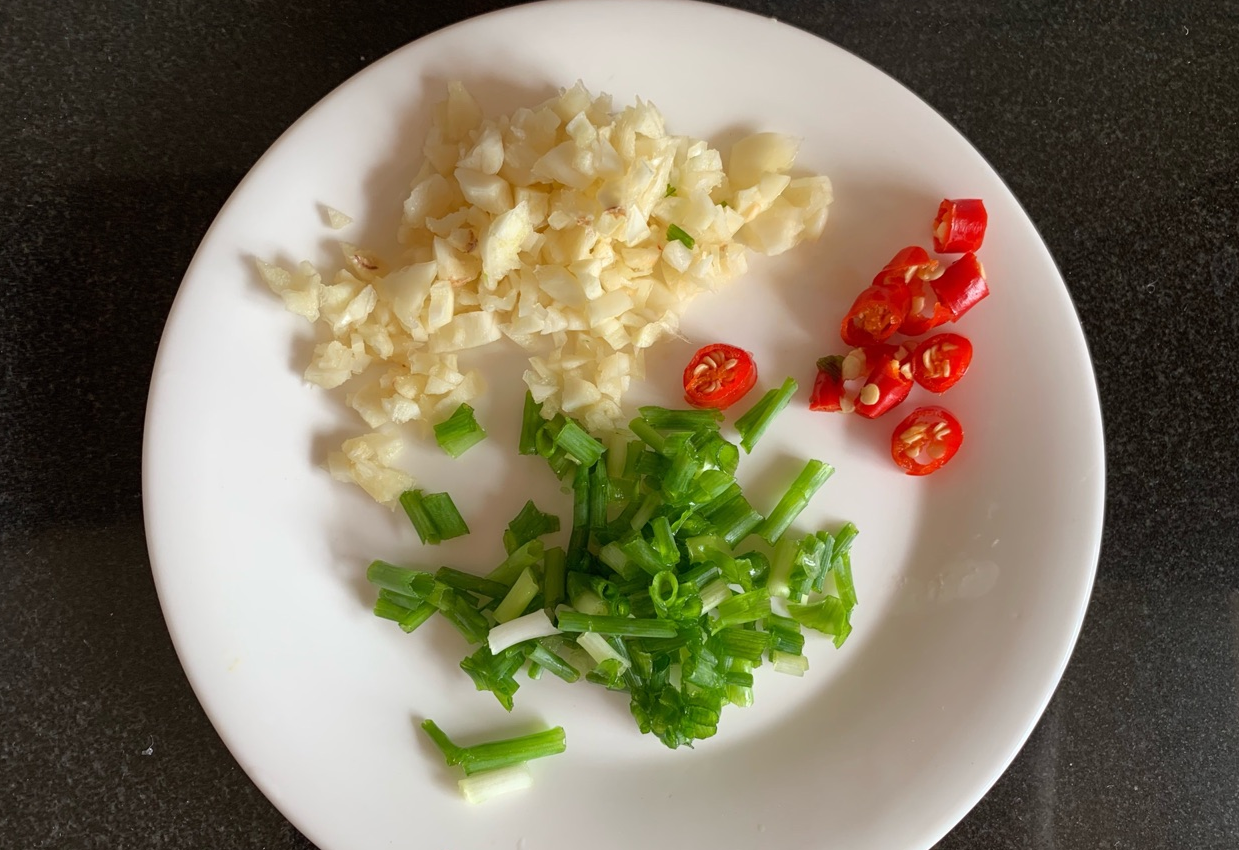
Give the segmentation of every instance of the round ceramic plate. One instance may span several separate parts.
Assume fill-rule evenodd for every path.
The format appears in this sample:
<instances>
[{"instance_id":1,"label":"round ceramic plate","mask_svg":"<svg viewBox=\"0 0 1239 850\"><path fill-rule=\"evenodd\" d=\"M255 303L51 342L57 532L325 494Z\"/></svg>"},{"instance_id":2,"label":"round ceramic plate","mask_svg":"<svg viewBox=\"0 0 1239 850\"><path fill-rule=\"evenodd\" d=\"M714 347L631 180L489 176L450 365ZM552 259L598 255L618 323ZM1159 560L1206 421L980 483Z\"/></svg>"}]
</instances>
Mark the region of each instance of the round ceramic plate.
<instances>
[{"instance_id":1,"label":"round ceramic plate","mask_svg":"<svg viewBox=\"0 0 1239 850\"><path fill-rule=\"evenodd\" d=\"M999 776L1033 728L1062 673L1085 612L1098 555L1103 503L1103 449L1097 392L1081 329L1053 260L1016 200L973 148L915 95L848 53L777 21L695 3L590 0L524 6L455 25L396 52L339 87L284 134L238 187L205 238L177 296L154 372L146 430L144 489L149 547L161 601L178 652L199 699L234 756L275 805L324 850L406 847L465 848L798 847L927 848L947 832ZM372 557L485 571L502 557L500 530L528 497L568 518L569 502L540 461L514 453L522 391L520 352L502 347L464 359L483 368L491 389L475 406L492 436L456 462L423 441L403 460L428 490L449 490L474 532L434 549L420 546L408 522L322 471L326 453L365 428L337 393L305 385L300 376L315 336L255 279L253 257L336 263L335 239L388 249L434 103L452 79L463 80L490 115L537 103L578 79L622 104L648 97L666 114L670 130L726 144L746 131L775 129L804 139L797 167L832 176L836 199L824 238L775 259L754 258L748 275L691 307L680 340L658 344L628 402L677 404L680 369L695 346L722 339L754 351L766 388L794 375L803 389L740 470L757 506L768 505L808 455L839 469L798 521L804 529L858 523L854 568L861 600L845 647L809 638L810 672L801 680L760 668L752 708L725 710L717 737L674 752L636 731L623 695L549 678L523 683L510 715L458 670L467 646L437 618L411 636L374 617L363 569ZM843 349L836 328L851 299L897 249L929 240L929 224L942 197L984 197L991 223L982 252L993 294L958 326L976 345L972 370L944 400L967 429L963 451L944 471L921 480L899 474L887 451L897 414L876 422L806 410L816 357ZM465 742L562 723L570 743L565 755L532 764L535 788L471 808L415 724L428 716ZM322 223L321 203L349 212L357 222L337 234Z\"/></svg>"}]
</instances>

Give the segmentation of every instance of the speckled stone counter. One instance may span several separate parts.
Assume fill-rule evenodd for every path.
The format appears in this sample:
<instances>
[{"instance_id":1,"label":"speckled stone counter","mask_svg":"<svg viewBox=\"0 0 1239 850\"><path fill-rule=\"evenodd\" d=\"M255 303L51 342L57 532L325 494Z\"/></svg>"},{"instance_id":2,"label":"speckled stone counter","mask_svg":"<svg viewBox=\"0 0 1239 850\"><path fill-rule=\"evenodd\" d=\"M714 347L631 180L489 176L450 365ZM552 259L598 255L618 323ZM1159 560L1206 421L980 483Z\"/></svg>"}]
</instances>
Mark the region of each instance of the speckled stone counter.
<instances>
[{"instance_id":1,"label":"speckled stone counter","mask_svg":"<svg viewBox=\"0 0 1239 850\"><path fill-rule=\"evenodd\" d=\"M0 848L307 848L311 846L257 791L218 739L185 681L159 611L144 543L140 499L140 457L145 396L162 324L194 248L232 188L282 130L334 86L378 57L434 29L505 4L222 0L208 3L8 0L0 5L0 648ZM1095 2L806 2L753 0L735 4L816 32L879 66L926 99L976 144L1024 204L1063 270L1095 359L1107 436L1108 498L1104 544L1095 594L1074 656L1048 711L1018 758L979 805L939 845L942 850L1169 848L1233 850L1239 843L1239 442L1234 413L1239 386L1239 65L1239 3L1229 0Z\"/></svg>"}]
</instances>

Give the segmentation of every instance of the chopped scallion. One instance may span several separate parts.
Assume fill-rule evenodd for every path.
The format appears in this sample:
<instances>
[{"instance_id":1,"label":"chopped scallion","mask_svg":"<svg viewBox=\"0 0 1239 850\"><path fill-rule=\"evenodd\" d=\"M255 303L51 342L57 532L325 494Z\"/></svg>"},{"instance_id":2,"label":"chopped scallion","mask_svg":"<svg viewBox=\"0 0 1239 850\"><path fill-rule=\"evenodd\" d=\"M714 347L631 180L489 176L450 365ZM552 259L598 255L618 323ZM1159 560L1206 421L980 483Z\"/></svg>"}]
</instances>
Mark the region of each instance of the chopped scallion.
<instances>
[{"instance_id":1,"label":"chopped scallion","mask_svg":"<svg viewBox=\"0 0 1239 850\"><path fill-rule=\"evenodd\" d=\"M494 599L501 599L507 595L509 588L503 584L448 567L441 567L434 575L435 579L445 585L454 589L482 595Z\"/></svg>"},{"instance_id":2,"label":"chopped scallion","mask_svg":"<svg viewBox=\"0 0 1239 850\"><path fill-rule=\"evenodd\" d=\"M519 763L510 766L481 772L464 778L458 781L458 786L466 801L474 805L483 803L503 794L526 789L532 786L532 777L525 763Z\"/></svg>"},{"instance_id":3,"label":"chopped scallion","mask_svg":"<svg viewBox=\"0 0 1239 850\"><path fill-rule=\"evenodd\" d=\"M556 727L528 735L486 742L467 747L458 746L431 720L427 719L420 725L441 751L448 765L460 765L467 775L490 771L561 753L566 749L566 736L562 727Z\"/></svg>"},{"instance_id":4,"label":"chopped scallion","mask_svg":"<svg viewBox=\"0 0 1239 850\"><path fill-rule=\"evenodd\" d=\"M522 455L531 455L538 454L537 437L545 421L541 415L542 405L534 400L531 392L526 390L522 415L522 423L518 443L518 453Z\"/></svg>"},{"instance_id":5,"label":"chopped scallion","mask_svg":"<svg viewBox=\"0 0 1239 850\"><path fill-rule=\"evenodd\" d=\"M469 528L447 492L426 494L423 498L423 507L433 524L437 535L441 541L463 536L469 533Z\"/></svg>"},{"instance_id":6,"label":"chopped scallion","mask_svg":"<svg viewBox=\"0 0 1239 850\"><path fill-rule=\"evenodd\" d=\"M528 500L517 515L509 524L504 535L505 549L510 552L534 539L560 530L560 519L557 515L541 512L532 500Z\"/></svg>"},{"instance_id":7,"label":"chopped scallion","mask_svg":"<svg viewBox=\"0 0 1239 850\"><path fill-rule=\"evenodd\" d=\"M544 550L543 543L537 538L524 544L509 554L506 559L485 577L490 580L510 587L520 575L523 570L535 563L541 558Z\"/></svg>"},{"instance_id":8,"label":"chopped scallion","mask_svg":"<svg viewBox=\"0 0 1239 850\"><path fill-rule=\"evenodd\" d=\"M476 421L473 408L466 403L461 403L449 418L435 425L433 429L436 441L445 452L455 458L461 455L486 437L486 432Z\"/></svg>"},{"instance_id":9,"label":"chopped scallion","mask_svg":"<svg viewBox=\"0 0 1239 850\"><path fill-rule=\"evenodd\" d=\"M560 429L555 438L555 443L583 466L591 466L601 458L605 449L602 443L592 437L574 421L568 420Z\"/></svg>"},{"instance_id":10,"label":"chopped scallion","mask_svg":"<svg viewBox=\"0 0 1239 850\"><path fill-rule=\"evenodd\" d=\"M834 467L819 460L809 460L805 466L758 530L759 535L769 544L774 545L796 518L802 512L816 492L834 472Z\"/></svg>"},{"instance_id":11,"label":"chopped scallion","mask_svg":"<svg viewBox=\"0 0 1239 850\"><path fill-rule=\"evenodd\" d=\"M780 388L768 390L759 401L735 422L735 427L741 436L741 445L746 453L750 453L778 414L787 406L798 387L796 381L789 377L784 382Z\"/></svg>"},{"instance_id":12,"label":"chopped scallion","mask_svg":"<svg viewBox=\"0 0 1239 850\"><path fill-rule=\"evenodd\" d=\"M670 409L658 406L643 406L638 409L642 419L653 428L664 431L687 431L691 432L710 431L717 431L723 418L723 412L715 408L697 409Z\"/></svg>"},{"instance_id":13,"label":"chopped scallion","mask_svg":"<svg viewBox=\"0 0 1239 850\"><path fill-rule=\"evenodd\" d=\"M591 633L629 637L672 637L677 633L674 623L664 620L588 615L568 610L561 610L558 617L558 624L561 631Z\"/></svg>"},{"instance_id":14,"label":"chopped scallion","mask_svg":"<svg viewBox=\"0 0 1239 850\"><path fill-rule=\"evenodd\" d=\"M367 569L367 580L379 587L412 597L426 598L435 590L434 576L429 573L397 566L382 560L374 560Z\"/></svg>"},{"instance_id":15,"label":"chopped scallion","mask_svg":"<svg viewBox=\"0 0 1239 850\"><path fill-rule=\"evenodd\" d=\"M577 681L580 677L580 671L546 647L542 641L537 641L530 650L528 656L532 663L537 663L542 668L549 671L564 681L571 683Z\"/></svg>"},{"instance_id":16,"label":"chopped scallion","mask_svg":"<svg viewBox=\"0 0 1239 850\"><path fill-rule=\"evenodd\" d=\"M496 609L494 615L497 622L502 624L520 617L538 592L538 585L531 568L527 566L518 577L505 597Z\"/></svg>"},{"instance_id":17,"label":"chopped scallion","mask_svg":"<svg viewBox=\"0 0 1239 850\"><path fill-rule=\"evenodd\" d=\"M557 634L558 630L544 610L540 608L532 613L506 621L502 621L491 629L488 635L487 643L492 653L497 654L513 646L524 642Z\"/></svg>"},{"instance_id":18,"label":"chopped scallion","mask_svg":"<svg viewBox=\"0 0 1239 850\"><path fill-rule=\"evenodd\" d=\"M675 224L670 224L666 234L667 241L680 241L687 249L692 249L695 244L694 238L681 228Z\"/></svg>"},{"instance_id":19,"label":"chopped scallion","mask_svg":"<svg viewBox=\"0 0 1239 850\"><path fill-rule=\"evenodd\" d=\"M771 652L771 658L775 671L786 674L802 677L809 667L808 657L801 655L795 655L778 651Z\"/></svg>"}]
</instances>

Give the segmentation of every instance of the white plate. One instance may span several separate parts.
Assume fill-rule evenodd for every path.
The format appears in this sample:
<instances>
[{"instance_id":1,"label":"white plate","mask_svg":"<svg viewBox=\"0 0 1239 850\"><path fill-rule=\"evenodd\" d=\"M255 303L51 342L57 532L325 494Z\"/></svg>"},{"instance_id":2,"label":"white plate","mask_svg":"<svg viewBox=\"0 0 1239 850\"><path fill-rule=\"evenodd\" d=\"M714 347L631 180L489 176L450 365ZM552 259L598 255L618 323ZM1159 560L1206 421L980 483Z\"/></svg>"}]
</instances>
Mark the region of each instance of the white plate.
<instances>
[{"instance_id":1,"label":"white plate","mask_svg":"<svg viewBox=\"0 0 1239 850\"><path fill-rule=\"evenodd\" d=\"M334 91L282 136L240 185L206 236L177 296L155 368L147 420L143 484L148 538L159 594L176 648L200 700L234 756L274 804L324 850L402 847L506 848L769 847L925 848L945 834L996 780L1032 729L1061 675L1085 613L1099 548L1104 478L1099 404L1084 339L1062 280L1031 223L995 173L943 119L898 84L846 52L781 23L722 8L688 3L591 0L525 6L465 22L395 52ZM493 389L476 407L493 436L458 462L420 445L409 461L427 488L450 490L475 531L434 551L421 548L407 523L321 471L325 453L364 428L333 394L302 383L310 331L254 279L251 257L332 260L334 238L387 247L432 104L451 78L463 78L490 114L533 103L579 78L623 102L649 97L667 114L670 130L725 142L747 128L774 129L804 137L800 166L832 176L837 197L825 238L774 261L754 260L750 275L688 312L685 343L663 343L649 359L653 379L630 398L675 403L679 369L695 345L722 338L754 350L768 387L790 373L802 381L799 398L741 468L760 508L806 454L832 461L839 469L799 522L807 528L853 518L862 530L854 555L861 604L844 650L810 639L811 671L802 681L760 669L754 708L727 710L718 737L675 753L635 731L622 696L546 678L522 687L509 717L457 669L464 643L440 621L410 636L371 616L363 566L372 557L484 567L502 555L498 532L527 496L564 511L567 502L539 461L514 455L522 364L507 351L482 357ZM928 241L930 220L943 196L985 198L992 223L982 252L994 293L960 325L977 347L972 372L945 400L968 429L962 453L944 471L925 480L900 475L886 449L896 416L876 422L807 412L804 404L816 356L841 349L836 324L852 297L899 247ZM413 726L427 715L464 740L563 723L570 739L566 755L534 764L535 789L472 809L458 798L453 777ZM359 223L338 235L322 225L320 202L351 212Z\"/></svg>"}]
</instances>

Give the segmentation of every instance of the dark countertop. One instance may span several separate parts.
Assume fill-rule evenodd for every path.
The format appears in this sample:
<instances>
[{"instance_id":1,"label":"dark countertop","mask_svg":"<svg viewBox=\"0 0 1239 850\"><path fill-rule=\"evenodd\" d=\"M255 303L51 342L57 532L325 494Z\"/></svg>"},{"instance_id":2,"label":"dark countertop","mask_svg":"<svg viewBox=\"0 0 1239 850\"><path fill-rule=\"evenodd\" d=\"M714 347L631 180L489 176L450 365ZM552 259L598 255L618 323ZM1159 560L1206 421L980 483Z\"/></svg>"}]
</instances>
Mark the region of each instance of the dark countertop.
<instances>
[{"instance_id":1,"label":"dark countertop","mask_svg":"<svg viewBox=\"0 0 1239 850\"><path fill-rule=\"evenodd\" d=\"M140 452L147 385L164 318L195 247L232 188L284 128L334 86L390 50L444 25L507 4L237 0L143 3L126 0L8 1L0 4L0 776L0 846L18 848L309 848L309 844L257 791L220 742L188 688L159 611L145 548L140 499ZM879 66L920 94L971 139L1018 195L1062 268L1095 358L1108 443L1108 515L1096 590L1077 649L1048 711L1018 758L989 794L939 846L945 850L1144 848L1232 849L1239 845L1239 440L1232 410L1239 391L1239 286L1239 3L1229 0L939 2L750 0L736 4L818 33Z\"/></svg>"}]
</instances>

